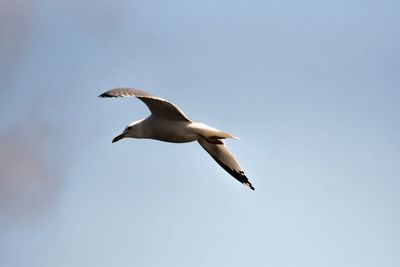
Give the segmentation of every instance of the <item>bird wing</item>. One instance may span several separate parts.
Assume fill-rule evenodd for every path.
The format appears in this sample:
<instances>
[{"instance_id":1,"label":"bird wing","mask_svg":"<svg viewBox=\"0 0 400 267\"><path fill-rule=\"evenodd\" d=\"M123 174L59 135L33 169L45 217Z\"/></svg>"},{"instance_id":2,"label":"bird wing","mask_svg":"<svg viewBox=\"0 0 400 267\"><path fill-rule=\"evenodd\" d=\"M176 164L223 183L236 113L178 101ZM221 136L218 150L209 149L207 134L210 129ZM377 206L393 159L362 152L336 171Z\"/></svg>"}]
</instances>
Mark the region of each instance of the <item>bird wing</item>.
<instances>
[{"instance_id":1,"label":"bird wing","mask_svg":"<svg viewBox=\"0 0 400 267\"><path fill-rule=\"evenodd\" d=\"M244 173L239 164L231 153L221 140L222 144L209 143L206 139L202 137L198 139L199 144L205 149L218 164L226 171L239 181L253 190L254 188Z\"/></svg>"},{"instance_id":2,"label":"bird wing","mask_svg":"<svg viewBox=\"0 0 400 267\"><path fill-rule=\"evenodd\" d=\"M171 120L185 121L192 122L184 113L181 109L174 104L164 99L150 94L141 90L133 88L114 88L98 96L103 98L108 97L136 97L145 103L154 117Z\"/></svg>"}]
</instances>

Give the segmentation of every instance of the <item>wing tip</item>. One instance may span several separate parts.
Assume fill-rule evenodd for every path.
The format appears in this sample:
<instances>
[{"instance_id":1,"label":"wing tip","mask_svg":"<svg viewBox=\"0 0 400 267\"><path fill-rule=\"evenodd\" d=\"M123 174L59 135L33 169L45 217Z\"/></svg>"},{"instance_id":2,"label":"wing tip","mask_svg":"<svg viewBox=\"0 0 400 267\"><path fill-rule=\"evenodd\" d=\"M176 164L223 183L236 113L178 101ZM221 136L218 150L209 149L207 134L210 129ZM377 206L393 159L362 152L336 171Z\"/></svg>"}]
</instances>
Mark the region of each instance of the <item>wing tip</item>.
<instances>
[{"instance_id":1,"label":"wing tip","mask_svg":"<svg viewBox=\"0 0 400 267\"><path fill-rule=\"evenodd\" d=\"M115 97L113 98L121 97L121 96L109 93L111 92L109 91L107 91L103 93L98 96L98 97L102 98L106 98Z\"/></svg>"},{"instance_id":2,"label":"wing tip","mask_svg":"<svg viewBox=\"0 0 400 267\"><path fill-rule=\"evenodd\" d=\"M248 179L244 172L245 171L240 171L239 174L240 174L242 179L244 178L244 180L240 182L243 182L241 183L248 187L252 190L255 191L255 189L252 184ZM240 181L237 176L236 178L234 175L234 177Z\"/></svg>"},{"instance_id":3,"label":"wing tip","mask_svg":"<svg viewBox=\"0 0 400 267\"><path fill-rule=\"evenodd\" d=\"M251 190L255 191L255 189L251 183L249 182L244 182L243 184L250 188Z\"/></svg>"},{"instance_id":4,"label":"wing tip","mask_svg":"<svg viewBox=\"0 0 400 267\"><path fill-rule=\"evenodd\" d=\"M151 95L151 94L136 88L130 87L116 87L103 93L98 96L98 97L103 98L108 98L113 97L111 98L130 97L144 97L161 99L161 98Z\"/></svg>"}]
</instances>

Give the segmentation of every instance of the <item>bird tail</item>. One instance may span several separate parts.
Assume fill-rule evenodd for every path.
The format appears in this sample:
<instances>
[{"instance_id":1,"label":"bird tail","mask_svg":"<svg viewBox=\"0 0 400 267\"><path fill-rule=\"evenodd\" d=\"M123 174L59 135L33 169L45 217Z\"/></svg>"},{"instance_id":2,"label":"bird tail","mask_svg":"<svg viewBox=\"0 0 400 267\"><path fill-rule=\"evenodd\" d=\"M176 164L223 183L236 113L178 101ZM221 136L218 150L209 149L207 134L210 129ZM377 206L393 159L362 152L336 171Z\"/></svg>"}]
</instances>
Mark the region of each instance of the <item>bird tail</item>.
<instances>
[{"instance_id":1,"label":"bird tail","mask_svg":"<svg viewBox=\"0 0 400 267\"><path fill-rule=\"evenodd\" d=\"M191 125L199 135L204 137L207 139L224 139L228 138L239 139L239 138L229 133L221 131L209 126L202 123L192 123Z\"/></svg>"},{"instance_id":2,"label":"bird tail","mask_svg":"<svg viewBox=\"0 0 400 267\"><path fill-rule=\"evenodd\" d=\"M222 140L228 138L239 139L241 139L229 133L223 132L218 131L216 134L208 137L206 137L202 136L210 143L215 144L224 144Z\"/></svg>"}]
</instances>

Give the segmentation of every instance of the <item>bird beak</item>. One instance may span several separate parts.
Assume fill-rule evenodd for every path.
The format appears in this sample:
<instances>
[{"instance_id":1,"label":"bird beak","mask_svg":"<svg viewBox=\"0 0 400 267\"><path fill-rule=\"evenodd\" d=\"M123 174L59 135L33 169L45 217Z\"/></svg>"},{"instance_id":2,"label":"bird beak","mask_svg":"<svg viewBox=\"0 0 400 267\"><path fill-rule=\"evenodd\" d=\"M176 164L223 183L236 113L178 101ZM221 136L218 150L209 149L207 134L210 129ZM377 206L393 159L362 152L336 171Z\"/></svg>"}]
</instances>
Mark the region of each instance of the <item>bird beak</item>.
<instances>
[{"instance_id":1,"label":"bird beak","mask_svg":"<svg viewBox=\"0 0 400 267\"><path fill-rule=\"evenodd\" d=\"M115 137L112 141L112 143L114 143L124 138L125 136L125 134L123 133Z\"/></svg>"}]
</instances>

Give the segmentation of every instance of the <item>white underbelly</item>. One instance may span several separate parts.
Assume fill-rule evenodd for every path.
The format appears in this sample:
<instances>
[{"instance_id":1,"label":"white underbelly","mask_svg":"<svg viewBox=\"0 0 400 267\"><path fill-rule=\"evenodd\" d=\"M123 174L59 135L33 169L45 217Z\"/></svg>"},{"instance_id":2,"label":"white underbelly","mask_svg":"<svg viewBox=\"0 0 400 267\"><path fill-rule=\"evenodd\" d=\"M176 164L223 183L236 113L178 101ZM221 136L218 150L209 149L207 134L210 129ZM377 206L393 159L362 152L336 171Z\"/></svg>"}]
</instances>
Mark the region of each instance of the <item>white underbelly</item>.
<instances>
[{"instance_id":1,"label":"white underbelly","mask_svg":"<svg viewBox=\"0 0 400 267\"><path fill-rule=\"evenodd\" d=\"M179 143L183 143L195 141L197 140L199 136L195 130L194 132L191 127L187 127L191 124L187 122L177 121L172 121L167 123L157 124L156 129L154 129L152 139L168 142Z\"/></svg>"}]
</instances>

